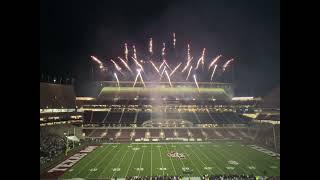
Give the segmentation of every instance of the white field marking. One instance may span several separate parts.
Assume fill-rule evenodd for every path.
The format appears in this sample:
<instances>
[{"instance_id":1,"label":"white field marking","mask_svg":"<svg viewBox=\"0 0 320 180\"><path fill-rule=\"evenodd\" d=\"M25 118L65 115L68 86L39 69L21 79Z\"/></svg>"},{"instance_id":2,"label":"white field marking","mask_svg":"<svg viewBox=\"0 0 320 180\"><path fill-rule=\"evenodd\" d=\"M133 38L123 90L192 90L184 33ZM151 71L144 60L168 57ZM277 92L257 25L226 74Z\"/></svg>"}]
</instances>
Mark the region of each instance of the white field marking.
<instances>
[{"instance_id":1,"label":"white field marking","mask_svg":"<svg viewBox=\"0 0 320 180\"><path fill-rule=\"evenodd\" d=\"M144 145L140 147L147 148L145 147L148 147Z\"/></svg>"},{"instance_id":2,"label":"white field marking","mask_svg":"<svg viewBox=\"0 0 320 180\"><path fill-rule=\"evenodd\" d=\"M99 167L99 165L103 162L106 157L108 157L109 153L110 155L111 153L115 148L112 148L111 151L110 151L104 155L101 161L99 161L98 165L95 167ZM90 172L84 177L86 178L92 173Z\"/></svg>"},{"instance_id":3,"label":"white field marking","mask_svg":"<svg viewBox=\"0 0 320 180\"><path fill-rule=\"evenodd\" d=\"M130 148L133 146L129 145L130 146L126 146Z\"/></svg>"},{"instance_id":4,"label":"white field marking","mask_svg":"<svg viewBox=\"0 0 320 180\"><path fill-rule=\"evenodd\" d=\"M127 155L128 151L128 149L125 154L120 161L117 167L121 168L120 167L121 163L126 155ZM115 171L112 176L112 178L113 178L117 171ZM136 151L135 150L135 152L136 152Z\"/></svg>"},{"instance_id":5,"label":"white field marking","mask_svg":"<svg viewBox=\"0 0 320 180\"><path fill-rule=\"evenodd\" d=\"M89 169L90 172L94 172L98 170L97 168L93 168Z\"/></svg>"},{"instance_id":6,"label":"white field marking","mask_svg":"<svg viewBox=\"0 0 320 180\"><path fill-rule=\"evenodd\" d=\"M132 145L137 144L146 144L144 145L153 144L160 144L158 145L163 144L212 144L212 142L206 142L202 141L204 142L156 142L158 143L150 142L135 142L131 143ZM113 143L116 144L121 144L119 143Z\"/></svg>"},{"instance_id":7,"label":"white field marking","mask_svg":"<svg viewBox=\"0 0 320 180\"><path fill-rule=\"evenodd\" d=\"M140 150L141 149L136 147L131 149L134 151Z\"/></svg>"},{"instance_id":8,"label":"white field marking","mask_svg":"<svg viewBox=\"0 0 320 180\"><path fill-rule=\"evenodd\" d=\"M236 153L236 151L234 152L233 153L237 158L237 159L242 160L244 160L242 161L246 163L244 164L253 164L251 165L256 164L248 158L245 158L247 157L242 155L246 153ZM258 169L256 170L254 170L263 174L262 170ZM235 155L239 154L239 156L237 156ZM253 170L255 169L250 169ZM248 162L250 163L247 163Z\"/></svg>"},{"instance_id":9,"label":"white field marking","mask_svg":"<svg viewBox=\"0 0 320 180\"><path fill-rule=\"evenodd\" d=\"M140 168L138 175L139 177L141 169L142 168L143 171L143 168L140 166L142 166L142 163L144 155L145 148L143 148L142 159L141 157L140 165L139 170Z\"/></svg>"},{"instance_id":10,"label":"white field marking","mask_svg":"<svg viewBox=\"0 0 320 180\"><path fill-rule=\"evenodd\" d=\"M248 169L256 169L256 167L254 166L248 166Z\"/></svg>"},{"instance_id":11,"label":"white field marking","mask_svg":"<svg viewBox=\"0 0 320 180\"><path fill-rule=\"evenodd\" d=\"M198 150L208 159L214 164L217 168L218 169L224 174L226 174L214 161L210 158L200 149ZM196 145L196 147L197 147L197 146Z\"/></svg>"},{"instance_id":12,"label":"white field marking","mask_svg":"<svg viewBox=\"0 0 320 180\"><path fill-rule=\"evenodd\" d=\"M221 164L226 164L224 160L224 159L227 160L222 154L215 150L212 151L217 152L213 154L220 154L220 156L216 156L217 159L221 162L223 163ZM221 156L222 159L220 159ZM223 169L222 171L224 172ZM213 160L212 159L212 161L213 161ZM243 171L243 170L242 169L242 171Z\"/></svg>"},{"instance_id":13,"label":"white field marking","mask_svg":"<svg viewBox=\"0 0 320 180\"><path fill-rule=\"evenodd\" d=\"M177 147L174 145L170 146L173 147Z\"/></svg>"},{"instance_id":14,"label":"white field marking","mask_svg":"<svg viewBox=\"0 0 320 180\"><path fill-rule=\"evenodd\" d=\"M105 171L109 165L110 163L114 158L120 151L119 149L112 157L112 158L105 167L98 175L99 178L100 176L103 172L105 172ZM100 161L98 167L103 161L104 163L104 160L106 156Z\"/></svg>"},{"instance_id":15,"label":"white field marking","mask_svg":"<svg viewBox=\"0 0 320 180\"><path fill-rule=\"evenodd\" d=\"M160 147L162 146L158 145L155 147L162 148Z\"/></svg>"},{"instance_id":16,"label":"white field marking","mask_svg":"<svg viewBox=\"0 0 320 180\"><path fill-rule=\"evenodd\" d=\"M205 147L203 145L199 145L201 147Z\"/></svg>"},{"instance_id":17,"label":"white field marking","mask_svg":"<svg viewBox=\"0 0 320 180\"><path fill-rule=\"evenodd\" d=\"M239 163L238 162L233 160L229 160L228 163L232 165L239 165Z\"/></svg>"},{"instance_id":18,"label":"white field marking","mask_svg":"<svg viewBox=\"0 0 320 180\"><path fill-rule=\"evenodd\" d=\"M245 174L249 174L245 169L240 166L239 167ZM216 151L217 152L223 157L225 158L223 159L227 159L223 154L223 153ZM221 150L222 151L227 153L225 154L229 154L230 157L232 154L227 152L220 148ZM234 157L234 156L233 155L233 157ZM245 163L244 162L244 164L245 164Z\"/></svg>"},{"instance_id":19,"label":"white field marking","mask_svg":"<svg viewBox=\"0 0 320 180\"><path fill-rule=\"evenodd\" d=\"M143 168L134 168L137 172L138 170L140 175L140 171L143 171L145 169ZM137 176L139 177L139 175Z\"/></svg>"},{"instance_id":20,"label":"white field marking","mask_svg":"<svg viewBox=\"0 0 320 180\"><path fill-rule=\"evenodd\" d=\"M115 146L111 146L114 148L118 147L114 145Z\"/></svg>"},{"instance_id":21,"label":"white field marking","mask_svg":"<svg viewBox=\"0 0 320 180\"><path fill-rule=\"evenodd\" d=\"M182 164L183 166L184 168L185 166L183 162L180 158L178 158ZM175 145L175 150L177 153L177 149Z\"/></svg>"},{"instance_id":22,"label":"white field marking","mask_svg":"<svg viewBox=\"0 0 320 180\"><path fill-rule=\"evenodd\" d=\"M192 160L192 158L189 158L191 162L198 172L201 177L201 174L198 168L196 167L198 166L195 166ZM185 151L184 153L186 154Z\"/></svg>"},{"instance_id":23,"label":"white field marking","mask_svg":"<svg viewBox=\"0 0 320 180\"><path fill-rule=\"evenodd\" d=\"M212 170L212 167L204 167L205 170Z\"/></svg>"},{"instance_id":24,"label":"white field marking","mask_svg":"<svg viewBox=\"0 0 320 180\"><path fill-rule=\"evenodd\" d=\"M191 149L191 152L191 153L195 155L200 162L206 167L208 167L201 159L201 157L200 159L196 153L194 153L194 151L192 149L193 148L188 148ZM210 169L210 170L213 174L212 169Z\"/></svg>"},{"instance_id":25,"label":"white field marking","mask_svg":"<svg viewBox=\"0 0 320 180\"><path fill-rule=\"evenodd\" d=\"M135 156L135 153L138 151L136 150L135 150L131 160L128 168L126 173L125 177L127 177L129 170L131 166L133 160ZM134 147L133 149L135 149ZM140 149L139 147L138 149Z\"/></svg>"},{"instance_id":26,"label":"white field marking","mask_svg":"<svg viewBox=\"0 0 320 180\"><path fill-rule=\"evenodd\" d=\"M71 172L75 169L69 169L70 173Z\"/></svg>"},{"instance_id":27,"label":"white field marking","mask_svg":"<svg viewBox=\"0 0 320 180\"><path fill-rule=\"evenodd\" d=\"M270 166L270 168L275 169L278 167L276 166Z\"/></svg>"},{"instance_id":28,"label":"white field marking","mask_svg":"<svg viewBox=\"0 0 320 180\"><path fill-rule=\"evenodd\" d=\"M158 149L160 154L161 164L163 170L163 164L161 152L159 147ZM163 177L164 175L164 171L162 171L163 173ZM161 147L161 146L160 145L160 147Z\"/></svg>"},{"instance_id":29,"label":"white field marking","mask_svg":"<svg viewBox=\"0 0 320 180\"><path fill-rule=\"evenodd\" d=\"M230 170L234 170L236 168L232 167L226 167L226 169Z\"/></svg>"},{"instance_id":30,"label":"white field marking","mask_svg":"<svg viewBox=\"0 0 320 180\"><path fill-rule=\"evenodd\" d=\"M92 158L88 163L81 167L79 171L77 171L77 173L73 176L76 177L88 166L88 165L98 157L105 151L107 150L109 146L107 146L107 147L96 155L96 157Z\"/></svg>"},{"instance_id":31,"label":"white field marking","mask_svg":"<svg viewBox=\"0 0 320 180\"><path fill-rule=\"evenodd\" d=\"M190 145L185 145L185 147L190 147Z\"/></svg>"},{"instance_id":32,"label":"white field marking","mask_svg":"<svg viewBox=\"0 0 320 180\"><path fill-rule=\"evenodd\" d=\"M122 169L120 168L113 168L112 170L113 172L120 171Z\"/></svg>"},{"instance_id":33,"label":"white field marking","mask_svg":"<svg viewBox=\"0 0 320 180\"><path fill-rule=\"evenodd\" d=\"M170 160L175 173L176 176L177 174L177 173L173 164L172 157L169 157ZM167 153L169 153L169 149L168 149L167 145L165 145L167 150Z\"/></svg>"},{"instance_id":34,"label":"white field marking","mask_svg":"<svg viewBox=\"0 0 320 180\"><path fill-rule=\"evenodd\" d=\"M151 146L151 175L149 176L152 176L152 143Z\"/></svg>"}]
</instances>

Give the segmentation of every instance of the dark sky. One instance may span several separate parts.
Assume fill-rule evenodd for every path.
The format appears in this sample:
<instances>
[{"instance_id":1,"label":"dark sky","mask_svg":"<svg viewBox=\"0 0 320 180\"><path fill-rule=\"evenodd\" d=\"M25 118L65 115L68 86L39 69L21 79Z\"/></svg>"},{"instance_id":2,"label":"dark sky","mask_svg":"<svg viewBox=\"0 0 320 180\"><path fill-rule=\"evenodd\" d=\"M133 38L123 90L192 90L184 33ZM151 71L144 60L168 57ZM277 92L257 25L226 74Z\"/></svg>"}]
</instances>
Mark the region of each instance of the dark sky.
<instances>
[{"instance_id":1,"label":"dark sky","mask_svg":"<svg viewBox=\"0 0 320 180\"><path fill-rule=\"evenodd\" d=\"M89 55L95 55L103 60L123 54L123 42L135 43L138 50L147 47L148 37L153 36L154 46L160 46L163 41L169 41L171 32L176 32L177 38L177 46L181 46L181 53L188 42L192 43L193 52L200 52L203 47L207 48L208 56L214 56L221 53L224 55L235 59L235 68L234 81L237 95L265 95L280 84L280 0L251 1L237 0L223 0L219 1L211 0L193 0L167 1L163 0L157 1L104 1L100 0L94 1L52 1L42 0L40 4L40 72L58 75L74 75L79 83L89 80L90 70L92 63Z\"/></svg>"}]
</instances>

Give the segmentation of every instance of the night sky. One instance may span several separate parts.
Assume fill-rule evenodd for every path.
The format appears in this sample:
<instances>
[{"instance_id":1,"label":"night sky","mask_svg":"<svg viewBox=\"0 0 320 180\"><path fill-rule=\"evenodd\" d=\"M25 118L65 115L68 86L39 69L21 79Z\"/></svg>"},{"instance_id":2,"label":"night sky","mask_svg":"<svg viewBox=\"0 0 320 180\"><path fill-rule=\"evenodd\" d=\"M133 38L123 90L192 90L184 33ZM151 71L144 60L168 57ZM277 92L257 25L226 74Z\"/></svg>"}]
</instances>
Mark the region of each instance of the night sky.
<instances>
[{"instance_id":1,"label":"night sky","mask_svg":"<svg viewBox=\"0 0 320 180\"><path fill-rule=\"evenodd\" d=\"M216 1L208 0L153 1L80 1L52 1L42 0L40 4L40 72L53 75L74 76L79 84L89 82L92 63L89 55L94 55L104 60L123 55L123 42L136 44L137 49L147 48L143 50L147 53L148 38L152 36L155 48L159 48L164 41L169 42L171 38L171 33L175 31L177 38L177 47L181 48L181 53L185 53L186 44L190 42L194 53L200 52L203 47L207 48L209 59L219 54L235 59L234 73L234 82L236 89L236 95L242 96L249 95L262 96L269 93L280 84L280 0L253 1L235 0L231 1L227 0Z\"/></svg>"}]
</instances>

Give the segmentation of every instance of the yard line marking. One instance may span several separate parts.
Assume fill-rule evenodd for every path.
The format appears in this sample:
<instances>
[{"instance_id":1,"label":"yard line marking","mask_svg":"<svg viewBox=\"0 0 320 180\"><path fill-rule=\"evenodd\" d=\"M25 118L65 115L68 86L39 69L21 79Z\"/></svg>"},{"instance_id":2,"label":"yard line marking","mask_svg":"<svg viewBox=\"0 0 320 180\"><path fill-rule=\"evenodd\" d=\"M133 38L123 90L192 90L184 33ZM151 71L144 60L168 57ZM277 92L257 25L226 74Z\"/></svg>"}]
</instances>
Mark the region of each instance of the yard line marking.
<instances>
[{"instance_id":1,"label":"yard line marking","mask_svg":"<svg viewBox=\"0 0 320 180\"><path fill-rule=\"evenodd\" d=\"M120 161L119 165L117 167L121 168L120 167L121 163L128 152L128 149L125 154ZM118 171L114 171L114 172L111 178L115 177L114 176L117 172Z\"/></svg>"},{"instance_id":2,"label":"yard line marking","mask_svg":"<svg viewBox=\"0 0 320 180\"><path fill-rule=\"evenodd\" d=\"M200 174L199 168L198 170L197 166L195 166L192 160L192 158L189 158L191 162L196 169L200 176L203 174L201 172ZM183 151L182 151L182 152L186 153Z\"/></svg>"},{"instance_id":3,"label":"yard line marking","mask_svg":"<svg viewBox=\"0 0 320 180\"><path fill-rule=\"evenodd\" d=\"M160 155L161 163L163 175L164 176L163 164L161 152L160 150L161 148L162 147L158 148Z\"/></svg>"},{"instance_id":4,"label":"yard line marking","mask_svg":"<svg viewBox=\"0 0 320 180\"><path fill-rule=\"evenodd\" d=\"M117 148L112 148L111 151L110 151L103 156L103 160L104 159L115 149ZM90 175L92 171L90 171L85 177L85 178L89 176ZM100 167L98 166L100 165L102 161L99 161L99 162L96 167ZM100 156L101 155L97 156L100 157Z\"/></svg>"},{"instance_id":5,"label":"yard line marking","mask_svg":"<svg viewBox=\"0 0 320 180\"><path fill-rule=\"evenodd\" d=\"M177 174L177 173L174 166L172 161L172 157L169 157L173 168L175 173L176 176ZM169 154L169 150L166 143L167 154L168 152Z\"/></svg>"},{"instance_id":6,"label":"yard line marking","mask_svg":"<svg viewBox=\"0 0 320 180\"><path fill-rule=\"evenodd\" d=\"M216 152L221 155L224 159L229 160L223 155L224 154L216 150L215 152ZM239 165L239 169L241 169L245 174L249 174L247 171L240 166ZM224 150L220 148L222 152Z\"/></svg>"},{"instance_id":7,"label":"yard line marking","mask_svg":"<svg viewBox=\"0 0 320 180\"><path fill-rule=\"evenodd\" d=\"M151 145L151 177L152 175L152 143Z\"/></svg>"},{"instance_id":8,"label":"yard line marking","mask_svg":"<svg viewBox=\"0 0 320 180\"><path fill-rule=\"evenodd\" d=\"M192 148L188 148L191 149L192 155L193 153L197 158L204 166L205 164L205 167L209 167L200 159L202 158L199 158L196 154L196 152L195 154L193 150L192 149ZM213 175L213 173L212 168L211 170L210 170Z\"/></svg>"},{"instance_id":9,"label":"yard line marking","mask_svg":"<svg viewBox=\"0 0 320 180\"><path fill-rule=\"evenodd\" d=\"M142 159L141 157L140 166L139 168L141 169L143 159L144 155L145 148L143 148ZM139 171L138 176L139 177L141 171Z\"/></svg>"},{"instance_id":10,"label":"yard line marking","mask_svg":"<svg viewBox=\"0 0 320 180\"><path fill-rule=\"evenodd\" d=\"M84 169L90 164L92 163L92 161L96 160L96 158L100 156L104 151L106 151L107 148L108 149L109 146L108 146L106 147L105 148L105 149L101 150L99 153L98 152L96 156L90 160L89 161L89 162L85 164L85 165L81 167L79 171L76 171L78 172L74 175L73 176L73 177L77 177L83 170ZM84 160L86 159L81 159ZM88 158L88 155L87 156Z\"/></svg>"},{"instance_id":11,"label":"yard line marking","mask_svg":"<svg viewBox=\"0 0 320 180\"><path fill-rule=\"evenodd\" d=\"M219 169L224 174L226 173L210 158L201 149L198 150L208 159L215 165L215 167L217 167L217 169ZM197 147L197 146L196 146ZM198 148L197 149L198 149Z\"/></svg>"},{"instance_id":12,"label":"yard line marking","mask_svg":"<svg viewBox=\"0 0 320 180\"><path fill-rule=\"evenodd\" d=\"M117 151L108 163L105 167L98 175L99 178L100 176L100 175L104 173L108 166L109 166L110 162L112 162L112 161L117 154L121 151L122 147L125 147L123 146L119 146L120 148L121 149ZM104 160L106 156L99 162L100 165L103 161L104 163ZM116 149L115 147L114 149Z\"/></svg>"},{"instance_id":13,"label":"yard line marking","mask_svg":"<svg viewBox=\"0 0 320 180\"><path fill-rule=\"evenodd\" d=\"M136 150L135 150L130 163L127 171L125 177L127 177L129 170L131 166L133 160L136 152L138 151Z\"/></svg>"}]
</instances>

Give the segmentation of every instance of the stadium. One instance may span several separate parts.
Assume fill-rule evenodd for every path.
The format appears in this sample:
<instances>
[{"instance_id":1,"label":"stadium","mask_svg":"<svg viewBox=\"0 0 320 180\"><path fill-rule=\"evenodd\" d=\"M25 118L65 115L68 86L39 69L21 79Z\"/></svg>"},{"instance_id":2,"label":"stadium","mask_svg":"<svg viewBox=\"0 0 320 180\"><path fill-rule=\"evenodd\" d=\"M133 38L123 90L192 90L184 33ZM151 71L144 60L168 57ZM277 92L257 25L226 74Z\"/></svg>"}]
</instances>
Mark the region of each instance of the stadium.
<instances>
[{"instance_id":1,"label":"stadium","mask_svg":"<svg viewBox=\"0 0 320 180\"><path fill-rule=\"evenodd\" d=\"M60 179L81 180L247 180L280 180L280 53L279 40L280 34L278 1L255 2L237 1L233 2L205 0L199 1L186 0L182 1L87 1L43 2L41 13L40 66L40 180Z\"/></svg>"},{"instance_id":2,"label":"stadium","mask_svg":"<svg viewBox=\"0 0 320 180\"><path fill-rule=\"evenodd\" d=\"M41 179L179 179L200 179L204 178L231 179L252 179L266 177L280 179L280 119L279 86L266 97L234 97L233 85L229 83L198 82L198 88L192 83L180 82L147 82L143 85L140 81L133 87L134 82L126 81L97 81L90 86L95 88L89 97L77 97L72 84L47 82L40 82L40 163Z\"/></svg>"}]
</instances>

